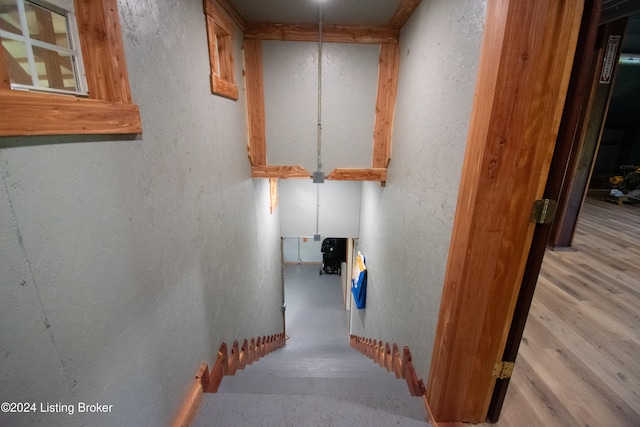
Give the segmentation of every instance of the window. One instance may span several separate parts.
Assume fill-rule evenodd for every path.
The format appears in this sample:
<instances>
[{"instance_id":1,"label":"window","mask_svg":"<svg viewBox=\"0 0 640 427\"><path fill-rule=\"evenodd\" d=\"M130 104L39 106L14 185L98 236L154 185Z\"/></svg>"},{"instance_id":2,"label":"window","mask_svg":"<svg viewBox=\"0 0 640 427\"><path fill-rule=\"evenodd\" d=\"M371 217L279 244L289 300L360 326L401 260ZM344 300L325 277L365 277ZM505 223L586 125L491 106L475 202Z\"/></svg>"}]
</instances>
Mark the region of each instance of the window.
<instances>
[{"instance_id":1,"label":"window","mask_svg":"<svg viewBox=\"0 0 640 427\"><path fill-rule=\"evenodd\" d=\"M205 11L207 26L211 74L211 87L212 93L234 100L238 100L238 90L234 80L233 51L233 37L235 24L233 20L220 4L215 0L205 0Z\"/></svg>"},{"instance_id":2,"label":"window","mask_svg":"<svg viewBox=\"0 0 640 427\"><path fill-rule=\"evenodd\" d=\"M139 107L132 103L116 0L0 0L0 136L80 134L133 134L142 132Z\"/></svg>"},{"instance_id":3,"label":"window","mask_svg":"<svg viewBox=\"0 0 640 427\"><path fill-rule=\"evenodd\" d=\"M4 59L8 66L11 89L37 90L82 95L87 95L86 82L81 55L73 2L69 0L51 0L44 2L32 0L0 0L0 35Z\"/></svg>"}]
</instances>

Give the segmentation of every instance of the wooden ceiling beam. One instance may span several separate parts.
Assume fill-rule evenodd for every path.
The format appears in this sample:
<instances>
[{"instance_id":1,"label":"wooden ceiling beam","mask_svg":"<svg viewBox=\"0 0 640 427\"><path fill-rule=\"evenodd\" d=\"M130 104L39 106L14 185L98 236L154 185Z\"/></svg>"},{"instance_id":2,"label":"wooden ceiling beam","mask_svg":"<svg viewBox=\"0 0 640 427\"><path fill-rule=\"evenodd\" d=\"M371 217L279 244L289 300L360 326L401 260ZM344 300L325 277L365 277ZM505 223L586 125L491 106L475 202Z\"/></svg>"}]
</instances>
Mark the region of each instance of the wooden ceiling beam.
<instances>
[{"instance_id":1,"label":"wooden ceiling beam","mask_svg":"<svg viewBox=\"0 0 640 427\"><path fill-rule=\"evenodd\" d=\"M387 43L398 43L399 31L383 27L369 26L353 26L323 25L323 42L340 43L376 44ZM245 39L318 42L318 24L288 24L266 23L248 23L244 33Z\"/></svg>"},{"instance_id":2,"label":"wooden ceiling beam","mask_svg":"<svg viewBox=\"0 0 640 427\"><path fill-rule=\"evenodd\" d=\"M326 176L326 180L338 180L361 181L378 181L382 182L386 181L387 173L387 168L335 168L331 173Z\"/></svg>"},{"instance_id":3,"label":"wooden ceiling beam","mask_svg":"<svg viewBox=\"0 0 640 427\"><path fill-rule=\"evenodd\" d=\"M308 179L312 176L306 169L301 166L272 166L263 165L259 166L252 166L252 178L280 178L284 179L289 178L304 178Z\"/></svg>"},{"instance_id":4,"label":"wooden ceiling beam","mask_svg":"<svg viewBox=\"0 0 640 427\"><path fill-rule=\"evenodd\" d=\"M404 0L387 26L392 29L400 30L408 20L413 13L421 2L421 0Z\"/></svg>"}]
</instances>

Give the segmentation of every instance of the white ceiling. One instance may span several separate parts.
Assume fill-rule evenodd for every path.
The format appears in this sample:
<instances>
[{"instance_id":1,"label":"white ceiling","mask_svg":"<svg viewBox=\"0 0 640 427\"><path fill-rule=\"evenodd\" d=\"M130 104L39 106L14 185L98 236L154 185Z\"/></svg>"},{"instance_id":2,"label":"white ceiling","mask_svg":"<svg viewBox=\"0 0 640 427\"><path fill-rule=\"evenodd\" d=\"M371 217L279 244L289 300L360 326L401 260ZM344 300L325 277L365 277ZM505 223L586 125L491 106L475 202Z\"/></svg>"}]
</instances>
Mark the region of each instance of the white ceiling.
<instances>
[{"instance_id":1,"label":"white ceiling","mask_svg":"<svg viewBox=\"0 0 640 427\"><path fill-rule=\"evenodd\" d=\"M317 23L319 3L322 5L323 25L362 25L385 26L390 22L403 0L230 0L230 2L244 19L249 22L294 23L302 24Z\"/></svg>"}]
</instances>

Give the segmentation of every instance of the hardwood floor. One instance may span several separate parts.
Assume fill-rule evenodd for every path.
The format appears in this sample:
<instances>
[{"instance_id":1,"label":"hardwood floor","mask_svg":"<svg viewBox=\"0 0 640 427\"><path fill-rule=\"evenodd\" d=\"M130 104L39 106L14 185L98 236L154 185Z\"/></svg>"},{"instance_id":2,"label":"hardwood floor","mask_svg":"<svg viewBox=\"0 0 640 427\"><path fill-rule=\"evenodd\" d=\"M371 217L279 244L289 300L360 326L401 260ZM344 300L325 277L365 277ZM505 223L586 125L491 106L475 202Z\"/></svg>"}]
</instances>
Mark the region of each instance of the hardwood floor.
<instances>
[{"instance_id":1,"label":"hardwood floor","mask_svg":"<svg viewBox=\"0 0 640 427\"><path fill-rule=\"evenodd\" d=\"M499 422L497 427L528 426L640 426L640 205L620 206L602 200L602 196L589 196L580 216L573 245L576 251L547 251L545 257L516 363Z\"/></svg>"}]
</instances>

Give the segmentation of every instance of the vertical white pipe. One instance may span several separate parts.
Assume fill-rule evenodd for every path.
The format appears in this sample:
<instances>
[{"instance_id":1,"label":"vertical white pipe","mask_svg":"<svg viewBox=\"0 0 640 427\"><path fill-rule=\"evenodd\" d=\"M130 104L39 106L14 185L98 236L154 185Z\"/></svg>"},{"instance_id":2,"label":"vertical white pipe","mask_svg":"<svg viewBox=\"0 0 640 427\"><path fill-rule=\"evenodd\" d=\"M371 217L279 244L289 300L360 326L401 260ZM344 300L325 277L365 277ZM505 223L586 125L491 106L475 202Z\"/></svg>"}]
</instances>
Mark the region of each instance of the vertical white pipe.
<instances>
[{"instance_id":1,"label":"vertical white pipe","mask_svg":"<svg viewBox=\"0 0 640 427\"><path fill-rule=\"evenodd\" d=\"M318 34L319 32L318 47L318 113L317 136L317 171L322 171L321 152L321 133L322 125L321 123L322 119L321 112L322 108L321 103L322 73L322 7L320 2L319 5L319 27Z\"/></svg>"}]
</instances>

